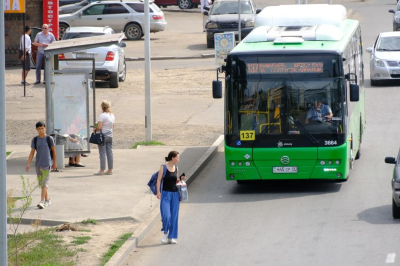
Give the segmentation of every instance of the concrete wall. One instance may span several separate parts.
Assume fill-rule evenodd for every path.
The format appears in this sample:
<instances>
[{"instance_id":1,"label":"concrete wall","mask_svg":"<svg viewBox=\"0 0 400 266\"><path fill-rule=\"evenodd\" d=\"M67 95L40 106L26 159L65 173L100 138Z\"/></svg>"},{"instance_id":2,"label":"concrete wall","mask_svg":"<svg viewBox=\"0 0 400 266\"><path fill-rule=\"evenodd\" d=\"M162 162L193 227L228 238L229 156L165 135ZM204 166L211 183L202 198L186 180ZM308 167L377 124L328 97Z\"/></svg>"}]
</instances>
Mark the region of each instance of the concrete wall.
<instances>
[{"instance_id":1,"label":"concrete wall","mask_svg":"<svg viewBox=\"0 0 400 266\"><path fill-rule=\"evenodd\" d=\"M6 65L17 65L22 63L17 59L18 54L19 46L20 39L24 32L23 21L23 14L4 14L5 18L5 55ZM33 27L41 27L43 19L42 18L43 3L42 0L25 0L27 13L25 14L26 18L26 25Z\"/></svg>"}]
</instances>

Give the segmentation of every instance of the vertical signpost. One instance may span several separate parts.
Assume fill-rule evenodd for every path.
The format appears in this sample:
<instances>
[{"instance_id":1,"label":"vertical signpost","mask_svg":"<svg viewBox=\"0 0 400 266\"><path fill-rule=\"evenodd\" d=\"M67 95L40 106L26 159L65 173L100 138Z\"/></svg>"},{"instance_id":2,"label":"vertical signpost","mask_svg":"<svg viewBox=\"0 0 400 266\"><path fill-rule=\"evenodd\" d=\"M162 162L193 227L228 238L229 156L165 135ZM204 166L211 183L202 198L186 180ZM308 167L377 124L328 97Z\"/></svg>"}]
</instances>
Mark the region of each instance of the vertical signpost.
<instances>
[{"instance_id":1,"label":"vertical signpost","mask_svg":"<svg viewBox=\"0 0 400 266\"><path fill-rule=\"evenodd\" d=\"M59 1L57 0L43 0L43 24L47 24L49 27L49 32L53 33L53 34L58 41L59 37L59 15L58 17Z\"/></svg>"},{"instance_id":2,"label":"vertical signpost","mask_svg":"<svg viewBox=\"0 0 400 266\"><path fill-rule=\"evenodd\" d=\"M0 4L0 51L2 51L0 54L0 265L8 265L7 235L7 196L6 177L7 173L6 154L6 123L5 80L5 38L4 34L5 30L4 25L4 13L25 13L25 0L4 0Z\"/></svg>"},{"instance_id":3,"label":"vertical signpost","mask_svg":"<svg viewBox=\"0 0 400 266\"><path fill-rule=\"evenodd\" d=\"M145 93L145 120L146 142L150 142L152 140L151 109L151 90L150 73L151 75L150 68L150 19L149 0L144 0L145 29L144 35L145 37Z\"/></svg>"}]
</instances>

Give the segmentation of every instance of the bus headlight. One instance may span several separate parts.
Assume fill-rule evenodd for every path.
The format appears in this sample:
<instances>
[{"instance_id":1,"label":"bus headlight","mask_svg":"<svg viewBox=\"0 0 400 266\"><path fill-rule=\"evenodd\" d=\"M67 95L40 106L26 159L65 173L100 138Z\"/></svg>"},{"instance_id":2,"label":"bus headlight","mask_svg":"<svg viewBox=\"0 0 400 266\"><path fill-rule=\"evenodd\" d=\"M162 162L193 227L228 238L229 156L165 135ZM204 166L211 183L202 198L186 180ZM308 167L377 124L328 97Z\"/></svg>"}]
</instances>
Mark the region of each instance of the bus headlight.
<instances>
[{"instance_id":1,"label":"bus headlight","mask_svg":"<svg viewBox=\"0 0 400 266\"><path fill-rule=\"evenodd\" d=\"M251 21L247 21L245 25L246 29L248 27L254 27L255 24L253 20L249 20Z\"/></svg>"},{"instance_id":2,"label":"bus headlight","mask_svg":"<svg viewBox=\"0 0 400 266\"><path fill-rule=\"evenodd\" d=\"M235 162L231 162L231 166L235 166Z\"/></svg>"},{"instance_id":3,"label":"bus headlight","mask_svg":"<svg viewBox=\"0 0 400 266\"><path fill-rule=\"evenodd\" d=\"M375 65L379 67L385 67L385 61L379 59L375 59Z\"/></svg>"},{"instance_id":4,"label":"bus headlight","mask_svg":"<svg viewBox=\"0 0 400 266\"><path fill-rule=\"evenodd\" d=\"M206 26L207 29L217 29L218 28L218 24L214 22L208 22Z\"/></svg>"},{"instance_id":5,"label":"bus headlight","mask_svg":"<svg viewBox=\"0 0 400 266\"><path fill-rule=\"evenodd\" d=\"M246 164L245 162L246 166L250 166L250 162L246 162Z\"/></svg>"}]
</instances>

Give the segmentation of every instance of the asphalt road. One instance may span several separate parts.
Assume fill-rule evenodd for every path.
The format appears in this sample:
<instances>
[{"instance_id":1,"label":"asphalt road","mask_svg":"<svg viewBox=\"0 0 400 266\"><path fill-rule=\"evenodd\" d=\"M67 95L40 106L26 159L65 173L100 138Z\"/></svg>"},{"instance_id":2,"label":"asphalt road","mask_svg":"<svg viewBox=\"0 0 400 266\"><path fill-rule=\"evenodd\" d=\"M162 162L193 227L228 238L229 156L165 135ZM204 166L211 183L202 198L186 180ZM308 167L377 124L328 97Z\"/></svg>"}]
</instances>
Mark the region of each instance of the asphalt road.
<instances>
[{"instance_id":1,"label":"asphalt road","mask_svg":"<svg viewBox=\"0 0 400 266\"><path fill-rule=\"evenodd\" d=\"M363 139L361 159L355 162L355 168L351 170L349 179L346 183L266 182L241 185L225 180L223 152L219 153L214 159L189 187L189 202L181 205L178 245L161 245L161 225L156 225L124 265L297 265L301 266L318 265L369 265L373 266L391 264L399 266L400 240L396 234L400 226L400 221L393 220L391 216L391 190L390 183L393 167L384 163L384 157L396 155L400 145L400 124L397 110L400 103L399 83L391 83L378 87L369 87L369 53L364 53L366 89L367 128ZM364 49L372 45L379 32L391 31L392 16L387 12L389 8L394 8L394 0L372 0L365 3L354 1L344 4L349 9L353 9L352 17L359 19L362 27Z\"/></svg>"}]
</instances>

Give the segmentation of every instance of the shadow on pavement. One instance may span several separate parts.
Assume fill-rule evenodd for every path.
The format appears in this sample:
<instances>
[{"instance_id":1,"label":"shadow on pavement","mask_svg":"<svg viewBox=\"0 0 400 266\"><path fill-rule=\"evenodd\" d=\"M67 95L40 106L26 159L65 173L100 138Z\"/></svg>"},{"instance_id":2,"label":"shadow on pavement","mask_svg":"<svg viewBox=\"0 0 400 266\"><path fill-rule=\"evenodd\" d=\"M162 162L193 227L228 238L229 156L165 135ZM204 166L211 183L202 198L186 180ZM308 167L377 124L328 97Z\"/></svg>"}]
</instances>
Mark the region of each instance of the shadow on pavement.
<instances>
[{"instance_id":1,"label":"shadow on pavement","mask_svg":"<svg viewBox=\"0 0 400 266\"><path fill-rule=\"evenodd\" d=\"M206 38L204 38L204 44L200 44L190 45L187 47L189 50L202 50L206 49ZM210 49L210 51L213 51L213 49Z\"/></svg>"},{"instance_id":2,"label":"shadow on pavement","mask_svg":"<svg viewBox=\"0 0 400 266\"><path fill-rule=\"evenodd\" d=\"M367 209L357 214L357 216L360 221L364 221L371 224L394 224L398 225L400 222L400 220L397 220L393 219L392 214L392 206L390 205L385 205L381 206Z\"/></svg>"}]
</instances>

